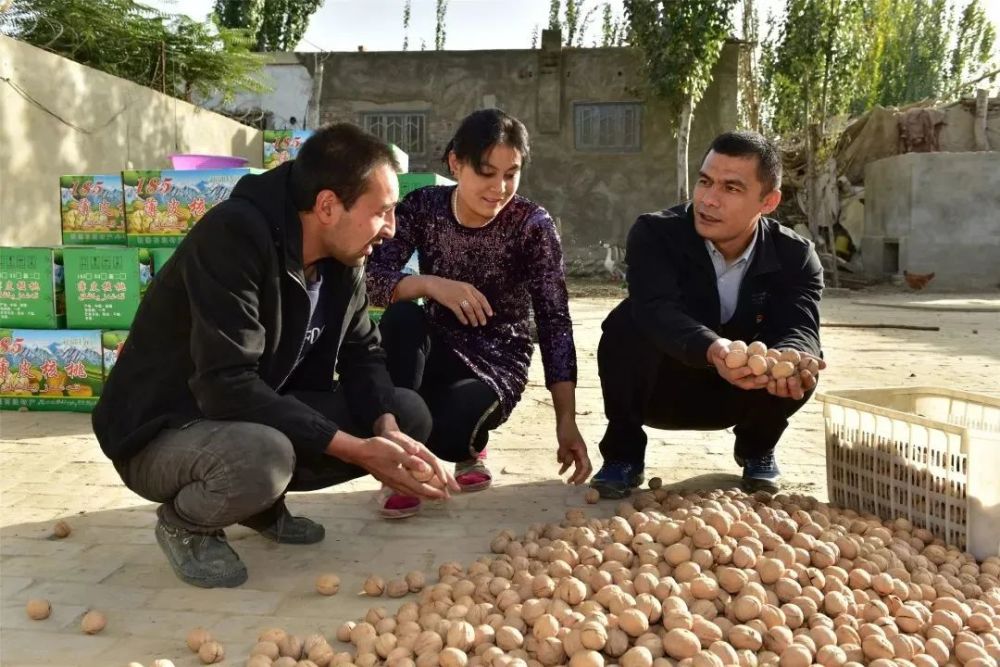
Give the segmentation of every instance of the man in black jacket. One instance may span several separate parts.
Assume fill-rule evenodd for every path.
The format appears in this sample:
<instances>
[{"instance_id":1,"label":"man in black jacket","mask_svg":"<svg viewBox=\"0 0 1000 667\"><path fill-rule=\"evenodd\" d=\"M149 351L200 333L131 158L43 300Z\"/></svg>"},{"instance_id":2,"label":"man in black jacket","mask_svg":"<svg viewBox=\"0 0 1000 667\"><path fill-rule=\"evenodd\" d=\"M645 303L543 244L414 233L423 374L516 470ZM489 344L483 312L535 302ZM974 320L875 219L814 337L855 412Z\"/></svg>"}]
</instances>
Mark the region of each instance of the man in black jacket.
<instances>
[{"instance_id":1,"label":"man in black jacket","mask_svg":"<svg viewBox=\"0 0 1000 667\"><path fill-rule=\"evenodd\" d=\"M605 464L591 481L604 497L621 498L642 482L646 442L643 425L667 429L716 430L735 427L735 459L742 468L744 489L778 491L779 471L773 452L790 418L809 398L818 378L810 373L769 382L767 375L756 376L747 368L728 369L724 361L732 341L762 341L768 348L793 349L816 360L822 370L818 308L823 286L823 270L811 243L766 217L780 202L781 161L773 145L757 133L733 132L718 136L703 160L691 203L639 217L628 236L626 253L628 297L611 312L602 325L598 362L608 426L600 445Z\"/></svg>"},{"instance_id":2,"label":"man in black jacket","mask_svg":"<svg viewBox=\"0 0 1000 667\"><path fill-rule=\"evenodd\" d=\"M374 245L395 234L394 208L398 197L395 159L387 145L349 124L322 127L304 144L297 159L261 175L243 176L228 200L211 209L191 231L152 282L92 418L97 439L130 490L160 504L155 536L180 579L201 587L238 586L248 578L244 564L228 544L222 529L238 521L276 542L308 544L324 539L323 526L288 512L283 501L286 491L307 491L334 485L369 473L404 495L441 499L458 486L423 444L432 427L428 409L416 392L393 387L385 367L378 332L369 318L363 270ZM418 483L408 469L435 474L437 484Z\"/></svg>"}]
</instances>

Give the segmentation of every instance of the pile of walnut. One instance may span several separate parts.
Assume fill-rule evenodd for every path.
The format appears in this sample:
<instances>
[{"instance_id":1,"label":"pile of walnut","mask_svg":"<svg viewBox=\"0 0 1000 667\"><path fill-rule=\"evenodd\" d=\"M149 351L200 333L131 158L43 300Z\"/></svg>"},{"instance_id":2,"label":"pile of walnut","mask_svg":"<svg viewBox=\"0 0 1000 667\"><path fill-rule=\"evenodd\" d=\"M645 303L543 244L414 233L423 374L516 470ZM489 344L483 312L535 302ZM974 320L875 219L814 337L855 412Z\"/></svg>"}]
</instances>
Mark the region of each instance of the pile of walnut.
<instances>
[{"instance_id":1,"label":"pile of walnut","mask_svg":"<svg viewBox=\"0 0 1000 667\"><path fill-rule=\"evenodd\" d=\"M788 378L797 373L801 374L808 371L814 378L818 375L819 367L818 361L810 356L802 355L798 351L789 349L783 350L769 349L759 341L752 342L748 345L742 341L733 341L729 346L728 352L725 358L725 363L728 368L733 369L748 367L755 376L767 375L775 379Z\"/></svg>"},{"instance_id":2,"label":"pile of walnut","mask_svg":"<svg viewBox=\"0 0 1000 667\"><path fill-rule=\"evenodd\" d=\"M981 564L902 520L886 524L798 496L747 496L736 490L683 496L661 490L639 494L609 521L588 518L582 510L571 509L562 525L535 525L519 538L506 530L492 541L493 557L485 557L465 568L452 562L439 567L439 580L393 614L381 607L370 609L364 619L341 626L336 639L353 644L354 652L335 652L319 635L299 641L275 630L256 647L250 666L305 666L344 665L406 667L582 667L722 667L733 665L920 667L995 667L1000 656L1000 558L992 557Z\"/></svg>"}]
</instances>

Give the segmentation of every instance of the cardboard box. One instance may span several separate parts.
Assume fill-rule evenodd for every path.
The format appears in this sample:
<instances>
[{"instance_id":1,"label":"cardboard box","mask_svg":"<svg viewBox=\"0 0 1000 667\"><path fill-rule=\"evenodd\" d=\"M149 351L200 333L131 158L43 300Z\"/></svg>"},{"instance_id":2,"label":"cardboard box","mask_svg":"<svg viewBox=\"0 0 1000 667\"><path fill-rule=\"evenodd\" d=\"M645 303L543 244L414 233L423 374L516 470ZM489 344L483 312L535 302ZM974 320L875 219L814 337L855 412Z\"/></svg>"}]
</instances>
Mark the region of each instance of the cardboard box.
<instances>
[{"instance_id":1,"label":"cardboard box","mask_svg":"<svg viewBox=\"0 0 1000 667\"><path fill-rule=\"evenodd\" d=\"M66 281L66 314L67 326L71 329L126 329L130 327L140 300L152 277L151 259L149 249L120 247L74 247L63 249Z\"/></svg>"},{"instance_id":2,"label":"cardboard box","mask_svg":"<svg viewBox=\"0 0 1000 667\"><path fill-rule=\"evenodd\" d=\"M60 203L63 244L112 245L126 245L126 237L123 188L121 173L115 174L81 175L67 175L60 177Z\"/></svg>"},{"instance_id":3,"label":"cardboard box","mask_svg":"<svg viewBox=\"0 0 1000 667\"><path fill-rule=\"evenodd\" d=\"M408 173L398 174L399 186L399 194L400 200L404 199L410 192L423 187L434 185L455 185L455 181L449 179L434 173L414 172L416 173Z\"/></svg>"},{"instance_id":4,"label":"cardboard box","mask_svg":"<svg viewBox=\"0 0 1000 667\"><path fill-rule=\"evenodd\" d=\"M175 252L175 248L150 248L149 253L151 258L152 270L153 276L161 270L161 269Z\"/></svg>"},{"instance_id":5,"label":"cardboard box","mask_svg":"<svg viewBox=\"0 0 1000 667\"><path fill-rule=\"evenodd\" d=\"M0 329L0 409L11 410L21 409L78 411L89 412L101 394L103 386L103 363L100 331L8 329Z\"/></svg>"},{"instance_id":6,"label":"cardboard box","mask_svg":"<svg viewBox=\"0 0 1000 667\"><path fill-rule=\"evenodd\" d=\"M65 327L65 304L63 258L61 249L45 248L23 248L1 247L0 252L0 327L43 329L53 329Z\"/></svg>"},{"instance_id":7,"label":"cardboard box","mask_svg":"<svg viewBox=\"0 0 1000 667\"><path fill-rule=\"evenodd\" d=\"M303 143L314 133L310 130L263 130L263 166L265 170L276 167L289 160L295 159Z\"/></svg>"},{"instance_id":8,"label":"cardboard box","mask_svg":"<svg viewBox=\"0 0 1000 667\"><path fill-rule=\"evenodd\" d=\"M228 198L239 179L248 174L258 171L246 168L203 170L166 170L122 171L128 245L143 247L175 247L208 210Z\"/></svg>"},{"instance_id":9,"label":"cardboard box","mask_svg":"<svg viewBox=\"0 0 1000 667\"><path fill-rule=\"evenodd\" d=\"M109 376L117 361L129 332L126 330L109 330L102 332L101 338L103 361L103 381L106 383Z\"/></svg>"}]
</instances>

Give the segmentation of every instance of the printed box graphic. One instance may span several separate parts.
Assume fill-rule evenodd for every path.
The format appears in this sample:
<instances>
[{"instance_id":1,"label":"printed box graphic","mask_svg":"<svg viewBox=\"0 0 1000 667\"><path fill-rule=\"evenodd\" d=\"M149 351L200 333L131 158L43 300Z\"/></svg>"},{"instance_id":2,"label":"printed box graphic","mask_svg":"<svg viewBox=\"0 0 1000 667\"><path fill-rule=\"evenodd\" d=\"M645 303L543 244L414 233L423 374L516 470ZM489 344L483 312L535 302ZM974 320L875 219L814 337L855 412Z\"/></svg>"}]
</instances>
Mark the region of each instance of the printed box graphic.
<instances>
[{"instance_id":1,"label":"printed box graphic","mask_svg":"<svg viewBox=\"0 0 1000 667\"><path fill-rule=\"evenodd\" d=\"M123 187L121 173L114 174L68 175L60 177L60 206L63 244L106 245L126 245L126 236Z\"/></svg>"},{"instance_id":2,"label":"printed box graphic","mask_svg":"<svg viewBox=\"0 0 1000 667\"><path fill-rule=\"evenodd\" d=\"M55 411L90 411L103 390L103 363L100 331L9 329L0 329L0 408L7 410L33 409Z\"/></svg>"},{"instance_id":3,"label":"printed box graphic","mask_svg":"<svg viewBox=\"0 0 1000 667\"><path fill-rule=\"evenodd\" d=\"M0 327L20 327L38 329L55 329L65 326L64 272L62 250L57 248L24 248L2 247L0 251Z\"/></svg>"},{"instance_id":4,"label":"printed box graphic","mask_svg":"<svg viewBox=\"0 0 1000 667\"><path fill-rule=\"evenodd\" d=\"M229 197L240 178L255 171L248 168L202 170L164 170L122 171L128 245L142 247L173 247L179 244L187 232L213 207Z\"/></svg>"},{"instance_id":5,"label":"printed box graphic","mask_svg":"<svg viewBox=\"0 0 1000 667\"><path fill-rule=\"evenodd\" d=\"M108 247L81 247L65 248L64 255L66 283L66 322L69 329L125 329L130 327L139 303L152 277L151 256L148 248Z\"/></svg>"}]
</instances>

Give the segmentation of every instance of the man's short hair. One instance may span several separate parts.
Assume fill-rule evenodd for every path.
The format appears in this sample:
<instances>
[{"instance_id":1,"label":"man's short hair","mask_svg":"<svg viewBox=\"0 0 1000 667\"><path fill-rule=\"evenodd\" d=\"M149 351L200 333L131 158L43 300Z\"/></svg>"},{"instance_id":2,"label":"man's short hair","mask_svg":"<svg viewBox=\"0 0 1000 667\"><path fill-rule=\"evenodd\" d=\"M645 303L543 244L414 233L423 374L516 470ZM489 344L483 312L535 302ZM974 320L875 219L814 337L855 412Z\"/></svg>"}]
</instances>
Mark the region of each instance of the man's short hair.
<instances>
[{"instance_id":1,"label":"man's short hair","mask_svg":"<svg viewBox=\"0 0 1000 667\"><path fill-rule=\"evenodd\" d=\"M318 193L323 190L333 190L346 209L350 209L367 190L372 173L383 165L390 165L395 171L399 171L399 165L391 149L385 142L350 123L336 123L319 128L302 146L291 167L290 186L292 199L298 211L310 211L314 206Z\"/></svg>"},{"instance_id":2,"label":"man's short hair","mask_svg":"<svg viewBox=\"0 0 1000 667\"><path fill-rule=\"evenodd\" d=\"M767 194L781 187L782 173L782 163L780 154L775 144L759 133L748 131L734 131L723 133L714 139L709 149L703 158L713 151L719 154L735 157L743 157L756 156L758 160L757 170L758 178L763 186L763 194Z\"/></svg>"}]
</instances>

